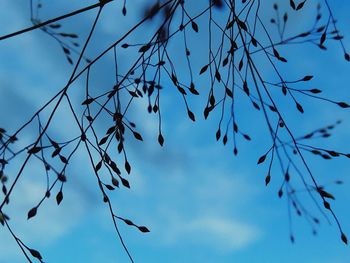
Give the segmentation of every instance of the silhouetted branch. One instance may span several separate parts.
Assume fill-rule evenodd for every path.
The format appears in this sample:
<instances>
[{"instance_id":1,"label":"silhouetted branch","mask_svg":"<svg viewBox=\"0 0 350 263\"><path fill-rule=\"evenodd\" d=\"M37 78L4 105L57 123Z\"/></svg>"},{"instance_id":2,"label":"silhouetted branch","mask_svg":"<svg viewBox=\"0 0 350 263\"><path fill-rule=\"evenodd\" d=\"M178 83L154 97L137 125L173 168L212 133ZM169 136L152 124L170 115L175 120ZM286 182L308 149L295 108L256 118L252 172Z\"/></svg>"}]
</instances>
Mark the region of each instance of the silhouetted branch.
<instances>
[{"instance_id":1,"label":"silhouetted branch","mask_svg":"<svg viewBox=\"0 0 350 263\"><path fill-rule=\"evenodd\" d=\"M30 263L30 255L42 262L40 253L27 247L8 225L9 217L3 213L16 186L33 156L43 164L47 188L41 200L28 213L28 219L36 216L37 211L55 188L59 188L56 197L58 206L63 200L64 185L67 181L66 168L82 144L89 160L104 202L107 203L116 233L130 261L134 261L122 237L117 224L118 220L136 228L143 233L149 232L147 227L138 225L116 214L109 197L110 192L121 186L131 188L122 171L129 175L132 171L132 165L127 154L127 142L132 139L143 141L142 132L129 115L130 110L138 101L146 100L148 113L156 115L158 122L158 142L162 147L166 141L162 132L162 116L161 97L166 90L162 87L172 85L183 104L185 112L194 123L198 118L192 110L188 98L203 91L197 89L195 84L197 75L207 76L208 86L203 113L205 120L215 113L219 115L215 138L226 146L231 147L234 155L239 153L238 142L243 139L248 142L254 139L240 123L241 108L237 106L237 101L247 99L247 106L261 112L271 139L269 148L257 161L258 165L268 162L265 184L275 179L273 173L275 163L280 169L281 185L277 193L280 198L286 195L291 242L295 240L292 227L293 211L299 216L303 216L315 233L319 220L300 197L299 193L306 192L321 215L328 221L328 211L337 225L343 242L347 244L347 238L329 201L335 197L319 183L316 175L303 155L311 153L327 160L338 157L350 158L349 154L309 143L310 139L330 137L332 131L340 122L317 129L303 135L296 134L286 117L293 114L292 110L287 112L277 103L283 95L299 114L305 113L300 98L304 97L319 102L326 102L345 109L350 107L348 103L331 99L320 95L321 89L307 89L302 86L312 80L314 76L307 74L292 80L281 69L283 63L289 62L279 49L285 46L310 44L322 50L326 50L326 42L340 42L346 60L350 60L328 1L324 0L329 15L323 23L320 4L316 8L316 17L308 29L292 34L288 34L289 12L280 10L279 4L273 4L273 17L268 25L261 17L263 2L258 0L226 1L210 1L206 4L201 3L195 14L187 5L188 1L177 0L155 1L146 7L144 16L98 55L91 59L85 54L103 9L113 0L100 1L95 4L41 23L34 1L30 1L33 26L1 37L1 41L39 28L58 43L69 63L74 66L67 83L12 134L0 128L0 175L4 197L0 205L0 222L5 225ZM79 51L78 34L61 31L59 21L95 8L99 9L81 50ZM92 88L90 83L91 71L108 53L113 55L115 84L107 90L100 91ZM79 134L57 142L49 130L57 111L65 101L70 114L73 118L72 129ZM203 34L205 26L208 33L206 37L207 54L203 55L206 64L199 67L191 56L192 52L197 52L188 36ZM17 144L18 136L37 121L38 130L33 141L24 147ZM71 87L78 79L85 82L80 111L70 96ZM21 155L25 157L11 183L7 188L7 177L4 172L7 165ZM137 31L146 28L148 23L155 24L149 37L142 36L133 43L125 42L130 36L137 36ZM119 66L120 52L127 52L130 56L130 64L124 71ZM299 12L308 2L289 0L290 12ZM105 133L100 135L96 122L103 118ZM180 41L175 55L168 43ZM174 58L180 58L185 62L185 67L178 67ZM124 0L121 13L127 15L127 4ZM103 169L110 178L110 184L101 175ZM122 159L115 162L115 148ZM299 177L299 182L291 181L291 177ZM205 18L207 24L200 23L200 18ZM273 76L265 77L267 69ZM44 121L44 112L48 117Z\"/></svg>"}]
</instances>

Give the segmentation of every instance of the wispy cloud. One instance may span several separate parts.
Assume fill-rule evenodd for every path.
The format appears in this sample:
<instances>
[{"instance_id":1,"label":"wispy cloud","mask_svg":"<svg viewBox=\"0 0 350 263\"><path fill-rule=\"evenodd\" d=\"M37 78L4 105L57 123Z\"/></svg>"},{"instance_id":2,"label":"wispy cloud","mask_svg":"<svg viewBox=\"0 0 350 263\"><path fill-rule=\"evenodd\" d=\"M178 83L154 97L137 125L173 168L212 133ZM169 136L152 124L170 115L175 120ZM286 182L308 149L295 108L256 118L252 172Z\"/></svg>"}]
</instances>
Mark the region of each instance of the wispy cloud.
<instances>
[{"instance_id":1,"label":"wispy cloud","mask_svg":"<svg viewBox=\"0 0 350 263\"><path fill-rule=\"evenodd\" d=\"M195 218L184 224L179 231L190 237L191 240L197 243L199 242L209 246L221 250L238 250L246 247L258 240L261 236L261 230L257 227L248 223L242 222L233 218L224 218L212 216L205 217L201 217Z\"/></svg>"},{"instance_id":2,"label":"wispy cloud","mask_svg":"<svg viewBox=\"0 0 350 263\"><path fill-rule=\"evenodd\" d=\"M9 223L19 237L28 245L37 248L43 248L49 245L67 233L80 223L87 210L87 204L81 196L71 189L67 189L64 194L69 201L63 201L60 207L57 207L55 199L55 192L52 192L52 197L41 205L36 216L27 222L27 211L31 208L41 199L45 188L41 182L25 179L21 181L16 190L16 197L8 208L4 210L11 218ZM1 235L9 242L3 242L0 248L0 252L2 260L7 259L13 262L17 259L21 259L22 257L17 245L7 231L2 227ZM0 261L1 262L10 262L8 261ZM71 200L75 200L73 203Z\"/></svg>"},{"instance_id":3,"label":"wispy cloud","mask_svg":"<svg viewBox=\"0 0 350 263\"><path fill-rule=\"evenodd\" d=\"M187 215L172 211L167 211L168 218L162 224L158 224L158 229L155 229L155 235L158 235L159 244L167 246L172 246L181 244L190 247L193 245L207 247L221 253L227 253L247 248L248 247L258 241L263 235L263 231L257 226L233 217L229 217L217 215L196 215L192 217Z\"/></svg>"}]
</instances>

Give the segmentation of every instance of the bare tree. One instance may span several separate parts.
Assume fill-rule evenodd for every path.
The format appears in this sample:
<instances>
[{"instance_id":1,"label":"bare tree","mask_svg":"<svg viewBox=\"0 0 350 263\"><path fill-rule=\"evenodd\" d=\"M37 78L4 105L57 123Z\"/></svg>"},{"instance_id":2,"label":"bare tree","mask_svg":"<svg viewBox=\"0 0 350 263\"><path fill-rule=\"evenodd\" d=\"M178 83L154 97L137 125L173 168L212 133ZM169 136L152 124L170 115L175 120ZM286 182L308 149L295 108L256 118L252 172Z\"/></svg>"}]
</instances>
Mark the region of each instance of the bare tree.
<instances>
[{"instance_id":1,"label":"bare tree","mask_svg":"<svg viewBox=\"0 0 350 263\"><path fill-rule=\"evenodd\" d=\"M207 92L203 113L205 119L216 113L218 117L216 140L232 148L233 155L239 154L238 141L251 141L252 137L240 126L237 101L260 111L267 127L265 134L271 145L257 160L257 164L268 163L265 180L266 186L273 178L282 182L277 192L279 198L287 198L290 224L293 210L315 229L320 221L316 213L328 220L328 215L336 222L342 242L347 243L347 239L330 201L335 197L317 181L318 175L313 173L303 155L310 153L327 160L340 157L350 158L350 154L315 145L313 139L329 137L340 121L312 131L297 134L287 121L289 115L305 113L302 102L306 98L344 108L350 107L346 102L323 97L320 89L304 87L313 77L310 73L298 72L300 78L292 79L284 68L289 59L291 45L311 45L320 50L326 50L326 45L338 44L343 51L345 60L350 61L330 5L326 0L316 6L308 1L285 0L272 4L268 1L253 0L229 1L224 0L198 1L171 0L151 1L143 10L143 17L99 54L91 58L87 51L103 12L115 0L101 0L90 6L44 21L39 17L43 4L50 5L49 1L29 0L32 26L0 37L1 42L38 29L49 36L57 45L57 52L61 52L72 66L71 73L66 84L14 132L0 128L0 174L3 196L0 206L0 223L6 227L29 262L34 258L43 263L41 254L23 242L12 226L6 211L17 183L33 160L39 160L43 165L47 187L40 200L28 212L28 219L35 217L43 203L54 193L58 205L63 201L65 184L69 183L70 175L66 173L67 167L78 149L83 149L89 158L91 169L101 193L102 200L106 203L118 237L131 261L133 260L118 228L119 221L135 227L142 232L150 232L146 226L134 224L131 220L118 216L109 197L117 187L131 188L126 176L132 171L132 164L127 155L128 141L134 139L142 141L142 128L128 114L131 108L140 101L147 101L147 111L158 118L158 142L162 147L166 140L162 132L162 115L161 98L170 82L177 91L188 118L194 122L198 117L191 109L189 98L202 92ZM113 54L115 84L106 91L90 86L91 71L106 54ZM95 17L91 24L88 36L84 39L64 26L65 19L94 9ZM71 137L59 141L51 128L60 107L67 107L74 120ZM300 29L289 22L290 15L296 16L308 5L315 10L315 16L307 28ZM85 89L81 94L81 105L75 105L71 97L71 89L78 80L85 83ZM24 146L20 139L33 125L38 126L34 141ZM314 204L314 208L306 206L298 191L302 186ZM6 169L13 161L21 160L17 174L8 175ZM198 89L195 84L198 77L206 78L208 90ZM120 15L128 16L129 3L125 0L121 6ZM205 41L202 48L192 46L193 36ZM120 54L127 54L130 59L120 66ZM268 21L262 16L272 9L273 17ZM282 99L294 108L287 109L279 104ZM95 127L102 124L106 133L100 134ZM200 65L193 57L200 55L205 63ZM290 239L294 242L293 231L290 226ZM121 155L123 162L115 160L117 155ZM272 179L272 170L280 169L280 173L275 172ZM204 49L206 53L195 55ZM139 34L144 30L150 34ZM175 50L171 43L177 44ZM337 179L336 184L343 183Z\"/></svg>"}]
</instances>

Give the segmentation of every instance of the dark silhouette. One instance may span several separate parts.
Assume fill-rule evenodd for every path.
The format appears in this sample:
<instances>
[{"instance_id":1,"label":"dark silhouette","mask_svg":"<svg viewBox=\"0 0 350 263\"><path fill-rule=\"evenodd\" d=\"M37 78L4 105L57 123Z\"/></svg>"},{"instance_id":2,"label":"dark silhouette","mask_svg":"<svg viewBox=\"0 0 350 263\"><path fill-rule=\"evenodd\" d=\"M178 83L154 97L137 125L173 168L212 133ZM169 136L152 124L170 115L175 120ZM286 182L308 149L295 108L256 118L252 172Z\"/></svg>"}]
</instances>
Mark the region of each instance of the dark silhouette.
<instances>
[{"instance_id":1,"label":"dark silhouette","mask_svg":"<svg viewBox=\"0 0 350 263\"><path fill-rule=\"evenodd\" d=\"M289 1L288 9L266 1L245 0L235 1L214 0L200 2L195 10L188 7L193 1L176 0L154 1L143 8L140 19L126 33L95 57L89 58L86 52L102 13L115 0L101 0L92 5L43 22L37 14L44 3L33 0L31 4L31 19L33 26L0 37L0 42L39 29L54 40L72 66L72 71L66 84L25 123L13 132L0 127L0 174L3 196L0 206L0 223L8 229L29 262L34 258L44 263L41 254L22 241L19 234L12 229L10 218L5 212L17 182L33 159L39 160L46 170L47 190L28 213L28 219L35 217L44 201L54 194L58 205L64 201L64 185L70 181L66 169L77 150L83 147L90 160L91 170L95 175L103 200L107 204L118 236L131 262L133 260L118 228L118 222L123 222L145 233L149 231L147 227L136 225L130 220L117 215L109 198L110 192L119 187L131 188L123 169L129 175L133 169L126 151L128 141L134 139L142 141L142 129L137 126L137 120L129 120L128 111L138 100L148 100L147 111L159 117L158 142L162 147L166 141L162 131L161 97L164 85L171 83L177 90L189 119L194 121L198 118L191 109L188 97L200 94L195 84L199 75L208 79L209 89L203 112L205 120L215 113L220 116L215 139L232 148L233 156L239 153L237 140L251 141L252 137L240 127L237 117L237 94L244 95L249 101L247 107L252 107L261 112L268 128L267 140L271 138L271 147L257 160L257 164L268 163L265 180L267 186L272 178L273 163L281 168L280 175L283 181L277 192L279 198L288 197L288 210L295 210L296 214L304 217L314 230L320 221L313 210L304 205L290 178L295 176L301 182L320 215L328 219L329 213L337 225L342 241L347 245L347 239L330 201L335 197L320 185L304 156L307 152L328 160L338 157L350 158L350 154L322 148L309 143L311 139L329 137L340 121L301 135L294 133L285 119L283 111L277 102L280 97L287 97L292 108L301 114L305 111L299 98L306 97L343 108L350 108L346 102L329 99L320 95L322 91L316 88L305 89L303 85L314 77L307 72L296 79L292 79L280 68L291 59L286 52L290 44L313 45L318 49L325 50L327 44L339 44L346 60L350 62L350 56L346 51L331 8L327 0L323 0L321 5L315 6L316 12L312 26L294 33L293 25L289 25L289 14L297 15L307 5L307 1ZM115 70L115 85L108 90L100 92L89 85L90 71L108 53L113 54ZM73 127L78 130L78 136L61 141L56 140L49 129L56 112L63 104L67 105L75 120ZM95 9L96 14L87 37L83 38L76 32L66 31L62 25L64 19ZM35 141L19 149L18 141L29 125L35 123L39 126ZM85 82L85 95L81 99L81 105L73 105L70 95L71 87L78 79ZM191 46L191 38L199 36L204 39L206 63L200 66L191 56L203 49ZM20 156L25 156L17 174L12 174L9 181L5 166ZM137 43L130 42L130 37L143 28L150 28L152 34L139 36ZM96 131L96 122L101 118L110 123L103 135ZM130 56L129 67L121 69L119 54L123 52ZM267 9L266 5L275 12L268 24L261 17L261 12ZM183 52L174 54L168 46L174 42L182 44ZM116 148L123 159L123 164L112 159ZM120 11L123 16L128 16L128 4L125 0ZM110 175L110 182L106 181L99 176L102 170ZM188 68L178 68L175 61L181 58ZM263 75L267 68L275 78L269 80ZM293 232L290 226L290 240L294 242ZM291 28L292 33L287 33L287 27ZM275 90L281 91L276 97ZM337 179L336 184L343 183ZM290 213L289 221L293 220Z\"/></svg>"}]
</instances>

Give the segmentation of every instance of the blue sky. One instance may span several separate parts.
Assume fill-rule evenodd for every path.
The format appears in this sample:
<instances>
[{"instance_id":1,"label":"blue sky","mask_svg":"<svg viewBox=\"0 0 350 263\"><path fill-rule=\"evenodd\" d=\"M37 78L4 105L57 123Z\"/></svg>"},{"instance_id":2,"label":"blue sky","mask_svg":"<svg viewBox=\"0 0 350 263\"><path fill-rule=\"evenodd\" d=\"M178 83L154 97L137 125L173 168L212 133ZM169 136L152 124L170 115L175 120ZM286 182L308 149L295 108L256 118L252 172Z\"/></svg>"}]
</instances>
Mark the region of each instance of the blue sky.
<instances>
[{"instance_id":1,"label":"blue sky","mask_svg":"<svg viewBox=\"0 0 350 263\"><path fill-rule=\"evenodd\" d=\"M266 263L293 262L344 263L350 261L350 250L340 241L338 230L333 222L331 227L323 219L317 237L312 236L310 228L304 220L294 217L294 229L296 242L293 246L289 240L286 199L277 199L278 181L272 181L269 187L265 189L264 180L267 166L256 167L256 160L269 146L270 141L261 114L245 108L239 113L244 129L254 138L250 144L239 140L240 154L233 158L232 148L223 146L215 141L217 115L206 121L201 118L206 90L205 79L196 76L198 90L204 94L189 100L198 120L193 124L188 118L181 98L171 91L163 96L163 132L166 142L162 149L157 143L157 120L145 112L147 104L142 102L136 103L131 113L141 129L144 139L143 143L132 141L128 144L128 154L133 166L133 172L128 178L132 186L130 190L122 188L110 194L119 215L149 228L151 232L145 235L120 223L122 234L136 262L238 262ZM87 158L81 149L68 169L71 176L64 190L64 199L60 207L56 206L54 197L47 201L34 219L26 221L26 213L41 196L44 188L43 172L38 163L33 162L21 179L8 212L12 216L11 223L27 244L40 251L47 262L129 262L113 230L108 210L103 204L91 170L86 168ZM72 68L67 62L58 45L39 30L0 42L0 125L12 132L60 88L64 85ZM322 90L336 100L350 101L348 92L349 68L338 45L332 43L326 53L312 47L298 48L293 46L287 54L291 63L284 70L294 77L308 72L315 77L310 84ZM315 103L311 100L304 100L305 114L301 116L296 110L287 116L293 131L300 134L331 123L336 119L344 120L335 137L317 143L349 153L349 136L350 120L347 112L332 105ZM323 184L341 178L346 184L339 186L329 185L337 200L332 204L340 219L345 232L350 236L349 189L348 160L339 159L329 162L306 155L314 172ZM120 4L112 3L104 13L87 53L92 58L98 54L137 20L138 13L132 8L146 1L128 1L129 19L120 16ZM29 25L29 9L27 1L3 1L0 13L0 36ZM92 85L99 89L107 89L113 85L113 68L112 57L108 55L93 70ZM0 263L25 262L18 248L5 229L0 229ZM347 45L350 33L348 13L350 5L347 1L338 1L332 5ZM56 1L47 5L42 19L53 17L78 8L82 5L79 1ZM86 32L95 15L93 11L68 20L64 26L75 32L81 32L80 41L86 37ZM58 112L52 130L59 130L58 136L72 136L71 117L67 117L67 111L63 109ZM304 28L313 9L305 9L302 19L290 18L296 27ZM77 82L71 95L77 105L81 102L80 96L83 82ZM30 132L20 135L21 143L28 143L33 138ZM202 39L198 37L192 40L194 47L200 49ZM199 53L196 58L199 62L195 67L195 75L203 64ZM122 53L119 61L127 64L129 57ZM256 133L257 127L261 127L262 132ZM315 5L314 1L308 1L308 5Z\"/></svg>"}]
</instances>

